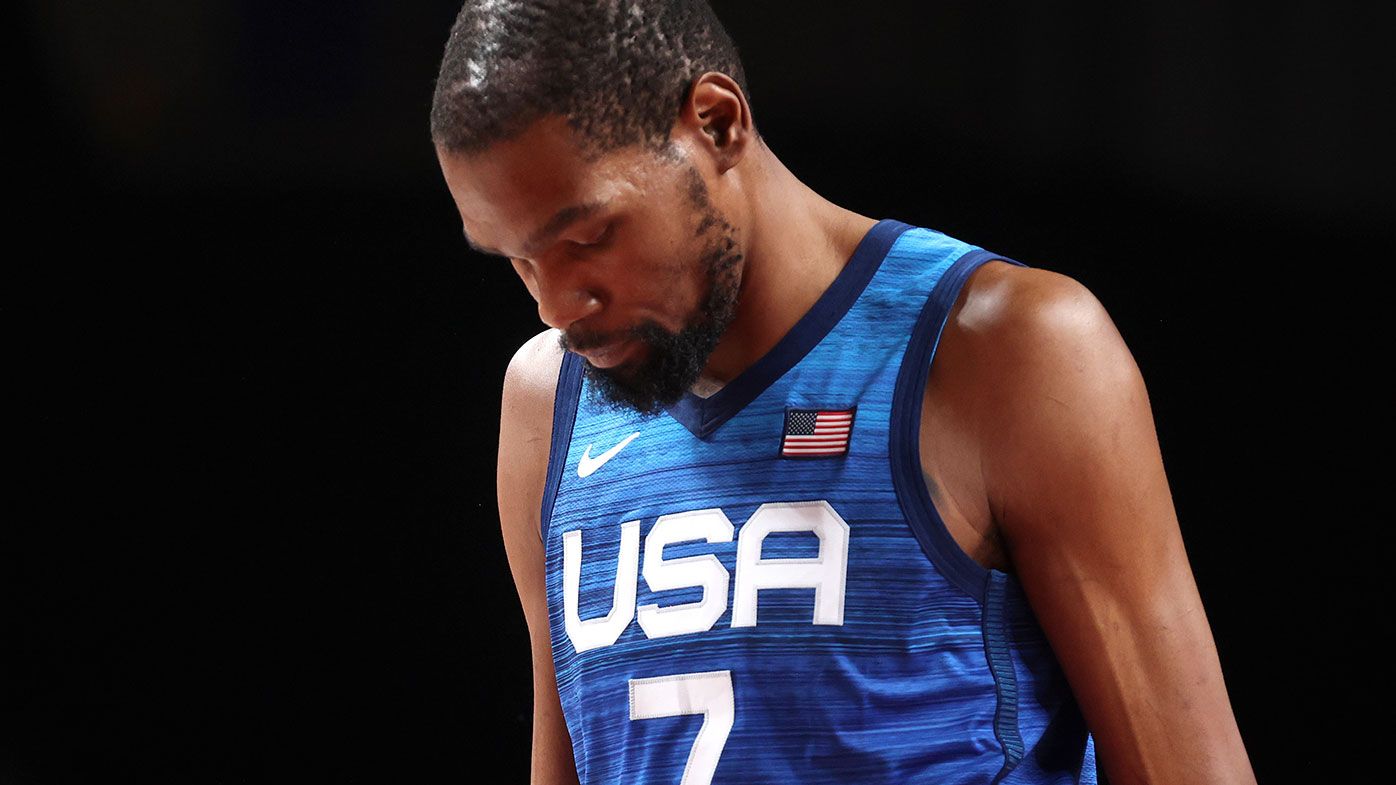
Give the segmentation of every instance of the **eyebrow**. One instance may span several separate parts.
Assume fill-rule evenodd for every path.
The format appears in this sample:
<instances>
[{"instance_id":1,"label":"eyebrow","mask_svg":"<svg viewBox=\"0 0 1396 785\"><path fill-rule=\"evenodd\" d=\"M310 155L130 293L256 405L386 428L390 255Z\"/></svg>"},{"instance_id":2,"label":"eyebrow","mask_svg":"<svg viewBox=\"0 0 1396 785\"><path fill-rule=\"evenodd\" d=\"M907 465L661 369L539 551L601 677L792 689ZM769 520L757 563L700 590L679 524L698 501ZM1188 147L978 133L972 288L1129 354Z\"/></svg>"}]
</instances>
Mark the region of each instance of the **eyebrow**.
<instances>
[{"instance_id":1,"label":"eyebrow","mask_svg":"<svg viewBox=\"0 0 1396 785\"><path fill-rule=\"evenodd\" d=\"M548 244L558 235L574 224L599 212L607 206L604 202L588 202L581 204L568 206L559 210L539 229L530 236L525 244L524 255L533 256L536 250ZM478 244L462 229L468 245L477 252L509 258L507 254L492 248Z\"/></svg>"}]
</instances>

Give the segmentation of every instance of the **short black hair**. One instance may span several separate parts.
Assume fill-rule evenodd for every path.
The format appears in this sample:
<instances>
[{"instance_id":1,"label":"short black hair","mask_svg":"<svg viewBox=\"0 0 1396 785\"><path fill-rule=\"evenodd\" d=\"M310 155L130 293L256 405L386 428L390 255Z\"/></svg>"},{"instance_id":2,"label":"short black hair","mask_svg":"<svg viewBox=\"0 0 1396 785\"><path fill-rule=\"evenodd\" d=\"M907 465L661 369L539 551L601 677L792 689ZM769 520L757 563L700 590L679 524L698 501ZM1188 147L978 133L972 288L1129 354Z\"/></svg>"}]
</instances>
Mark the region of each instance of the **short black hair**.
<instances>
[{"instance_id":1,"label":"short black hair","mask_svg":"<svg viewBox=\"0 0 1396 785\"><path fill-rule=\"evenodd\" d=\"M435 145L449 152L469 155L517 135L546 114L564 115L588 158L636 144L655 152L666 150L669 134L694 79L706 71L718 71L734 79L751 105L744 72L735 44L706 0L466 0L451 30L436 83L431 112L431 136Z\"/></svg>"}]
</instances>

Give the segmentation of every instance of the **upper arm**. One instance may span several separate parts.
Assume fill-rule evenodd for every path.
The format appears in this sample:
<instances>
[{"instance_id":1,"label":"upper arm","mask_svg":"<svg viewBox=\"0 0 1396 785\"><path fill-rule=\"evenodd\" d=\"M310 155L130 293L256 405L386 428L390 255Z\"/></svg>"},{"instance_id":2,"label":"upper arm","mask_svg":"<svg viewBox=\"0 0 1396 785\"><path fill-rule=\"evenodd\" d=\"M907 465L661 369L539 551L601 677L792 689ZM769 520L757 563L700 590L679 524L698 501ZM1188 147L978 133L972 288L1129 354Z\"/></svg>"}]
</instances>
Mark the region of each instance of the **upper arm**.
<instances>
[{"instance_id":1,"label":"upper arm","mask_svg":"<svg viewBox=\"0 0 1396 785\"><path fill-rule=\"evenodd\" d=\"M1115 785L1137 782L1254 782L1225 690L1215 646L1183 544L1164 469L1145 385L1134 359L1104 308L1082 284L1046 269L1021 269L997 278L993 312L984 316L980 361L976 423L981 439L985 489L1015 572L1094 733L1103 766Z\"/></svg>"},{"instance_id":2,"label":"upper arm","mask_svg":"<svg viewBox=\"0 0 1396 785\"><path fill-rule=\"evenodd\" d=\"M540 532L540 511L551 444L554 399L563 355L552 329L532 338L515 354L506 373L502 400L497 476L498 505L507 557L530 634L533 670L533 699L534 715L531 758L531 783L576 783L577 779L571 746L556 686L546 594L545 555Z\"/></svg>"},{"instance_id":3,"label":"upper arm","mask_svg":"<svg viewBox=\"0 0 1396 785\"><path fill-rule=\"evenodd\" d=\"M550 447L553 403L562 355L551 330L539 334L522 346L513 357L506 371L501 406L500 436L497 469L497 493L502 533L510 567L530 631L536 658L549 637L544 576L544 556L540 533L540 511Z\"/></svg>"}]
</instances>

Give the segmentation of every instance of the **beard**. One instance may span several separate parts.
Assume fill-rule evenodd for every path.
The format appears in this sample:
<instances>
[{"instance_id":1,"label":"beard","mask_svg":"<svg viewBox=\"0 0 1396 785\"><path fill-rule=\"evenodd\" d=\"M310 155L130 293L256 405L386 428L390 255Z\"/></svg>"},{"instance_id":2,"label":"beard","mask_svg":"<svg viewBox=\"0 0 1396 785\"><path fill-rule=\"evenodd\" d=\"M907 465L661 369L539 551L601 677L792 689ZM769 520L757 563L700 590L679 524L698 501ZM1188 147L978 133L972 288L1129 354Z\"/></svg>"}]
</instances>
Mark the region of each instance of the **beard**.
<instances>
[{"instance_id":1,"label":"beard","mask_svg":"<svg viewBox=\"0 0 1396 785\"><path fill-rule=\"evenodd\" d=\"M597 368L584 361L583 372L590 385L589 401L611 409L629 409L647 415L655 415L679 400L699 378L716 346L735 316L740 288L740 263L743 258L734 227L708 202L705 185L697 171L690 169L688 197L700 219L698 233L706 237L699 261L704 274L706 290L697 311L678 332L670 332L653 321L643 322L614 337L632 339L646 348L637 358L607 369ZM590 335L567 336L564 332L558 337L562 348L597 346L609 342Z\"/></svg>"}]
</instances>

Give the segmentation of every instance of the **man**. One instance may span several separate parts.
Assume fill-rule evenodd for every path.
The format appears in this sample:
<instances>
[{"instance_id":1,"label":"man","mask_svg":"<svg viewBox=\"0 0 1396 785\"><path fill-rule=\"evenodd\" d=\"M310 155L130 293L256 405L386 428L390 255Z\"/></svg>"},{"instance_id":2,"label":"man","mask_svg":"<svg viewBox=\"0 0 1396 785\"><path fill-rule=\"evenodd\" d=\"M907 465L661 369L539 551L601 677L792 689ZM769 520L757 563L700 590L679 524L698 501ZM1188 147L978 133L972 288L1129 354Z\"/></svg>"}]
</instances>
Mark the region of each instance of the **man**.
<instances>
[{"instance_id":1,"label":"man","mask_svg":"<svg viewBox=\"0 0 1396 785\"><path fill-rule=\"evenodd\" d=\"M470 0L459 14L444 55L432 111L433 143L468 239L477 250L509 259L550 327L516 352L505 381L497 482L504 541L532 638L534 674L533 782L678 783L1096 782L1098 768L1113 783L1236 783L1254 781L1177 525L1141 375L1107 313L1081 284L920 227L863 216L826 201L790 174L756 131L738 53L705 2Z\"/></svg>"}]
</instances>

